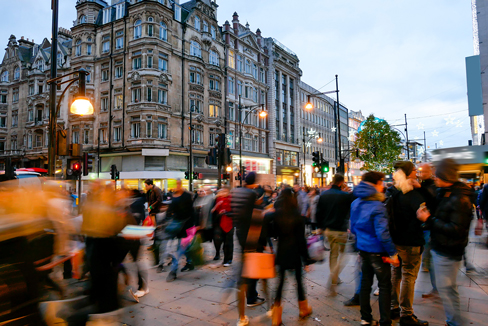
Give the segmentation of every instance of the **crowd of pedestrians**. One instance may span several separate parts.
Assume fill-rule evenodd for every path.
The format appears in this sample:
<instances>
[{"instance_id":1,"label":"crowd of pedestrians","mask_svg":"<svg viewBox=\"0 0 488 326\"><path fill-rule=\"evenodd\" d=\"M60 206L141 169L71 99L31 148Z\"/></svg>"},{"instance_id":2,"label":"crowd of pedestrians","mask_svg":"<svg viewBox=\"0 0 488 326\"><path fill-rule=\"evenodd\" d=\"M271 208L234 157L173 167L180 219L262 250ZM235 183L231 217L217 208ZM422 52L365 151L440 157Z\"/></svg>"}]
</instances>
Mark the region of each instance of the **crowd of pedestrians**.
<instances>
[{"instance_id":1,"label":"crowd of pedestrians","mask_svg":"<svg viewBox=\"0 0 488 326\"><path fill-rule=\"evenodd\" d=\"M212 242L215 253L212 263L233 269L235 277L228 285L237 289L238 326L249 325L246 308L268 303L268 314L274 326L280 325L283 308L282 292L287 273L291 271L295 277L300 319L312 314L303 277L320 258L309 253L310 239L323 237L323 250L329 250L329 278L323 281L329 297L335 296L342 281L340 277L350 247L357 253L356 284L353 298L343 303L347 306L360 306L361 325L391 325L393 320L399 320L400 325L429 325L414 312L414 292L420 269L429 273L433 290L422 295L425 299L437 297L442 300L448 326L463 325L456 282L456 276L463 259L473 216L484 217L488 212L488 193L484 187L472 189L458 180L456 162L446 158L434 168L428 164L415 165L408 161L397 162L394 167L393 183L385 187L385 174L372 171L364 173L359 184L350 190L341 174L336 174L326 188L281 185L278 189L260 185L254 172L246 174L244 186L232 189L225 187L215 191L209 187L203 187L192 193L183 188L182 180L177 180L175 188L168 193L157 187L151 179L144 180L145 193L135 190L109 191L105 188L96 189L86 196L83 205L83 231L86 236L87 266L93 285L91 294L102 307L101 312L116 308L116 282L118 273L126 274L123 262L127 253L137 262L142 241L135 239L113 239L114 234L128 224L151 226L155 229L152 243L147 249L152 251L157 273L167 272L166 282L176 281L181 273L188 272L203 264L201 243ZM130 292L136 302L149 292L147 273L142 266L138 266L138 290ZM371 297L375 276L377 280L380 321L373 320ZM97 217L103 209L110 223L116 225L115 230L100 228ZM277 288L271 299L266 280L275 277L275 265L277 273ZM258 294L258 280L262 280L262 295ZM234 251L234 238L238 246Z\"/></svg>"}]
</instances>

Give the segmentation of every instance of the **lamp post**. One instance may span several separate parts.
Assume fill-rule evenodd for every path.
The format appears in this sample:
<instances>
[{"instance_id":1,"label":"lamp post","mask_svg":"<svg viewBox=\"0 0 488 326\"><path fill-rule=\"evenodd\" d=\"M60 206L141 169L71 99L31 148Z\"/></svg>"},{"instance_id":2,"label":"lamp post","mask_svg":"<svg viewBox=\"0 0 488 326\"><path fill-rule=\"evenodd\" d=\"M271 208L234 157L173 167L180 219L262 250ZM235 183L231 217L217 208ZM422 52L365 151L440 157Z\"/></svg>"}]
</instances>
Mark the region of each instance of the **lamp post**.
<instances>
[{"instance_id":1,"label":"lamp post","mask_svg":"<svg viewBox=\"0 0 488 326\"><path fill-rule=\"evenodd\" d=\"M337 169L338 173L344 172L344 164L342 156L341 149L342 145L341 144L340 111L339 93L338 82L338 76L336 73L335 77L336 83L336 90L331 91L323 92L307 95L307 103L305 106L305 110L313 110L313 105L310 101L311 98L332 93L336 93L336 100L334 103L335 108L334 109L336 129L337 132L336 137L336 156L338 153L339 159L339 166Z\"/></svg>"},{"instance_id":2,"label":"lamp post","mask_svg":"<svg viewBox=\"0 0 488 326\"><path fill-rule=\"evenodd\" d=\"M61 104L61 100L71 85L77 81L79 82L79 92L70 107L70 113L82 116L85 115L92 115L94 111L93 106L86 96L86 76L90 73L83 69L80 70L57 77L51 79L46 82L50 85L51 91L54 90L54 97L51 93L50 100L50 110L56 101L56 94L57 86L67 83L68 84L61 94L59 103L54 106L54 110L50 111L50 116L48 130L49 128L48 159L48 175L52 177L55 173L56 149L55 147L57 142L56 136L57 126L57 116L59 112ZM78 74L78 76L62 82L62 79L68 76L75 75L73 74Z\"/></svg>"},{"instance_id":3,"label":"lamp post","mask_svg":"<svg viewBox=\"0 0 488 326\"><path fill-rule=\"evenodd\" d=\"M305 176L306 156L306 150L305 148L309 143L312 139L318 139L316 140L320 143L324 140L319 136L318 132L313 129L309 129L311 130L308 130L308 138L306 142L306 139L305 130L302 130L303 144L303 154L302 175L302 185L305 185Z\"/></svg>"},{"instance_id":4,"label":"lamp post","mask_svg":"<svg viewBox=\"0 0 488 326\"><path fill-rule=\"evenodd\" d=\"M241 176L240 179L240 186L242 187L243 174L242 157L242 125L247 119L250 113L254 112L257 108L261 107L261 112L260 110L259 116L260 118L264 118L267 116L267 112L264 108L264 104L262 104L252 107L246 107L244 108L249 109L249 112L247 112L243 120L242 117L242 110L243 108L241 104L241 97L239 94L239 161L240 159L239 166L239 172Z\"/></svg>"}]
</instances>

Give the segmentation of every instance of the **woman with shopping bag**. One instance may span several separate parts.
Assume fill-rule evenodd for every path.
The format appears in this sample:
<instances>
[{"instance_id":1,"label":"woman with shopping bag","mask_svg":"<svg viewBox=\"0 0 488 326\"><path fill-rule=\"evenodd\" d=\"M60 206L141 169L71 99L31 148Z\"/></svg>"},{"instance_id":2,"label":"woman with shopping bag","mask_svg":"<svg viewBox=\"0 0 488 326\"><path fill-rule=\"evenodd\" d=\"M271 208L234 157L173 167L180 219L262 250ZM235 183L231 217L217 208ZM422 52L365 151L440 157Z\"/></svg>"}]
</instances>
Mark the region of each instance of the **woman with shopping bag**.
<instances>
[{"instance_id":1,"label":"woman with shopping bag","mask_svg":"<svg viewBox=\"0 0 488 326\"><path fill-rule=\"evenodd\" d=\"M299 212L297 201L291 189L287 188L282 191L275 204L275 211L266 215L263 232L278 239L278 248L276 258L276 265L279 266L279 284L273 306L272 311L272 325L277 326L281 324L281 320L283 308L281 304L282 293L285 277L286 270L293 270L296 276L299 305L299 317L302 318L309 316L312 312L312 308L307 303L302 277L303 272L302 268L305 264L305 271L310 271L310 265L314 262L309 256L307 248L307 242L305 238L305 226L304 221Z\"/></svg>"}]
</instances>

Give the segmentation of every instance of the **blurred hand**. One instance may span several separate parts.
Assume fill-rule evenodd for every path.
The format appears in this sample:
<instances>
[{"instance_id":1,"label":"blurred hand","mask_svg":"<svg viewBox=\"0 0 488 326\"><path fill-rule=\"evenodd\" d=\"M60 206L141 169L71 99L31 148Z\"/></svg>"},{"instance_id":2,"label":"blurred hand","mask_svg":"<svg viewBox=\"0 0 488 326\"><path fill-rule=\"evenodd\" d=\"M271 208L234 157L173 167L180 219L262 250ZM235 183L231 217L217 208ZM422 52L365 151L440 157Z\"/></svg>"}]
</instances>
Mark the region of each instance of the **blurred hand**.
<instances>
[{"instance_id":1,"label":"blurred hand","mask_svg":"<svg viewBox=\"0 0 488 326\"><path fill-rule=\"evenodd\" d=\"M421 186L419 182L415 179L409 179L409 183L415 188L421 188Z\"/></svg>"},{"instance_id":2,"label":"blurred hand","mask_svg":"<svg viewBox=\"0 0 488 326\"><path fill-rule=\"evenodd\" d=\"M430 212L425 208L419 208L417 211L417 217L421 222L425 223L430 216Z\"/></svg>"},{"instance_id":3,"label":"blurred hand","mask_svg":"<svg viewBox=\"0 0 488 326\"><path fill-rule=\"evenodd\" d=\"M394 267L398 267L400 266L400 262L398 258L398 256L396 256L396 257L390 260L390 264L394 266Z\"/></svg>"}]
</instances>

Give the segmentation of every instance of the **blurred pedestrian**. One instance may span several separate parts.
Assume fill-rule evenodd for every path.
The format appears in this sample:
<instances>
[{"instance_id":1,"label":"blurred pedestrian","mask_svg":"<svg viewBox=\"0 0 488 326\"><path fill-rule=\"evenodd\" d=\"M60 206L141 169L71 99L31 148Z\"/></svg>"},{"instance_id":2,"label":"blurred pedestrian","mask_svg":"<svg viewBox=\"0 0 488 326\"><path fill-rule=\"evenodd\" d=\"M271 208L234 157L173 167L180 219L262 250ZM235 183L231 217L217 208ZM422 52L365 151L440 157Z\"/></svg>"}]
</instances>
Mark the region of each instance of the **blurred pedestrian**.
<instances>
[{"instance_id":1,"label":"blurred pedestrian","mask_svg":"<svg viewBox=\"0 0 488 326\"><path fill-rule=\"evenodd\" d=\"M162 193L159 187L155 186L152 179L146 179L145 184L146 194L148 206L148 213L152 220L154 226L156 226L156 214L158 214L162 203Z\"/></svg>"},{"instance_id":2,"label":"blurred pedestrian","mask_svg":"<svg viewBox=\"0 0 488 326\"><path fill-rule=\"evenodd\" d=\"M231 205L233 224L236 228L236 233L241 249L242 255L245 250L250 250L262 252L264 248L248 248L247 242L247 238L252 219L254 208L260 208L263 202L259 200L258 193L254 190L258 187L255 183L256 179L256 175L253 171L246 175L245 181L246 185L241 188L234 188L231 193ZM264 298L259 297L256 289L257 283L257 279L245 279L240 277L238 284L238 309L239 315L238 326L244 326L249 324L249 320L245 313L246 298L247 300L247 306L251 307L259 305L265 302Z\"/></svg>"},{"instance_id":3,"label":"blurred pedestrian","mask_svg":"<svg viewBox=\"0 0 488 326\"><path fill-rule=\"evenodd\" d=\"M167 218L172 219L166 227L166 232L170 238L176 238L180 239L187 237L187 230L197 225L196 215L194 212L192 198L192 194L188 192L182 187L182 183L180 179L177 179L176 186L171 202L166 213ZM166 281L169 282L176 280L179 260L185 254L185 248L181 246L180 240L178 241L178 246L176 254L172 256L172 261L171 270L167 277ZM188 258L186 264L181 270L181 272L189 271L194 269L194 266Z\"/></svg>"},{"instance_id":4,"label":"blurred pedestrian","mask_svg":"<svg viewBox=\"0 0 488 326\"><path fill-rule=\"evenodd\" d=\"M291 189L284 189L280 195L275 205L275 211L266 215L265 220L266 225L263 238L270 236L278 238L278 249L276 257L276 265L279 266L279 282L272 310L272 325L277 326L281 325L283 308L281 302L286 270L294 270L296 279L299 309L299 317L304 318L312 313L312 309L308 304L305 293L302 277L302 268L305 264L305 271L309 271L309 265L313 262L309 257L305 235L305 224L298 209L297 200ZM265 239L263 245L265 245Z\"/></svg>"},{"instance_id":5,"label":"blurred pedestrian","mask_svg":"<svg viewBox=\"0 0 488 326\"><path fill-rule=\"evenodd\" d=\"M344 266L342 262L344 257L344 252L348 237L348 233L350 209L353 199L353 195L342 190L344 183L344 176L340 174L335 174L333 178L331 188L320 195L317 207L317 219L318 227L324 231L324 236L327 237L330 247L330 258L329 260L330 274L327 285L331 295L336 295L335 287L341 283L339 276Z\"/></svg>"},{"instance_id":6,"label":"blurred pedestrian","mask_svg":"<svg viewBox=\"0 0 488 326\"><path fill-rule=\"evenodd\" d=\"M218 193L216 197L216 203L212 210L212 212L216 217L214 225L214 242L216 253L214 260L220 260L220 251L223 243L224 258L222 266L227 267L232 264L234 247L233 244L234 229L232 219L230 216L231 210L231 202L230 189L224 186Z\"/></svg>"},{"instance_id":7,"label":"blurred pedestrian","mask_svg":"<svg viewBox=\"0 0 488 326\"><path fill-rule=\"evenodd\" d=\"M439 189L437 197L437 208L435 212L429 212L425 206L417 210L417 217L431 232L431 250L434 267L436 286L443 303L446 316L446 322L448 326L456 326L465 325L461 315L459 292L457 288L457 277L461 264L462 257L468 243L469 231L472 218L472 190L465 184L458 180L458 166L455 160L447 158L441 161L436 167L436 177L435 182Z\"/></svg>"},{"instance_id":8,"label":"blurred pedestrian","mask_svg":"<svg viewBox=\"0 0 488 326\"><path fill-rule=\"evenodd\" d=\"M419 272L423 247L425 243L422 226L416 216L417 211L425 200L420 191L420 185L416 179L417 173L414 164L409 161L400 161L395 163L394 168L393 178L395 182L393 187L390 187L388 192L390 196L387 200L386 206L390 220L390 232L392 240L396 247L401 264L397 267L392 267L392 284L391 319L400 319L400 326L415 325L427 326L428 322L420 319L414 314L413 305L415 285Z\"/></svg>"},{"instance_id":9,"label":"blurred pedestrian","mask_svg":"<svg viewBox=\"0 0 488 326\"><path fill-rule=\"evenodd\" d=\"M308 218L306 217L309 205L309 199L307 195L307 191L305 191L305 186L303 190L298 183L295 183L293 187L294 194L297 200L298 204L298 208L301 215L304 219L305 220Z\"/></svg>"},{"instance_id":10,"label":"blurred pedestrian","mask_svg":"<svg viewBox=\"0 0 488 326\"><path fill-rule=\"evenodd\" d=\"M141 225L145 218L145 209L144 205L146 201L146 199L144 195L137 189L132 189L130 192L131 197L133 201L130 205L130 208L133 215L137 223L137 225Z\"/></svg>"},{"instance_id":11,"label":"blurred pedestrian","mask_svg":"<svg viewBox=\"0 0 488 326\"><path fill-rule=\"evenodd\" d=\"M360 253L362 265L361 270L360 306L361 320L361 325L374 325L370 298L374 275L378 279L379 293L380 326L391 326L390 312L391 292L391 268L386 259L390 259L393 265L399 266L399 261L396 249L390 237L387 213L383 203L384 199L384 173L371 171L364 174L359 185L355 187L353 193L358 198L352 203L350 216L351 232L356 235L358 249Z\"/></svg>"}]
</instances>

